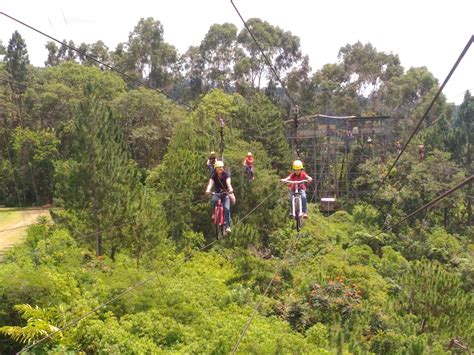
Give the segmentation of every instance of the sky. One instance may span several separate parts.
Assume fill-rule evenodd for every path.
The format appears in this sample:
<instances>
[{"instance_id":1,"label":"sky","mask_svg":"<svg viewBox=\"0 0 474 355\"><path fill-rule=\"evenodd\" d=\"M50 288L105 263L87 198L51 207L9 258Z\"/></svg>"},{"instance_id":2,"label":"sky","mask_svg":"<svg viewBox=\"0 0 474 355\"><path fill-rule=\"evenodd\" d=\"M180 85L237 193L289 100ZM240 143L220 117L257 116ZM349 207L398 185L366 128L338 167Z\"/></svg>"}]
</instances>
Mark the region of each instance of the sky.
<instances>
[{"instance_id":1,"label":"sky","mask_svg":"<svg viewBox=\"0 0 474 355\"><path fill-rule=\"evenodd\" d=\"M300 37L302 53L308 55L314 73L325 64L338 62L337 54L341 47L359 41L372 44L377 50L399 55L403 68L426 66L442 84L474 32L474 0L452 0L448 1L408 0L388 1L381 0L233 0L244 19L256 17ZM2 0L0 11L9 15L58 39L72 40L78 45L83 42L92 43L101 40L112 50L119 42L126 42L129 34L141 18L152 17L163 24L165 41L175 46L179 53L183 53L192 45L199 45L212 24L234 23L240 31L243 25L230 0L156 0L152 1L136 0L132 1L84 0L79 1L51 0ZM26 42L31 63L36 66L43 66L47 56L45 45L48 39L0 14L0 39L5 46L14 31L18 30ZM449 102L461 103L466 90L474 91L474 43L470 48L443 91Z\"/></svg>"}]
</instances>

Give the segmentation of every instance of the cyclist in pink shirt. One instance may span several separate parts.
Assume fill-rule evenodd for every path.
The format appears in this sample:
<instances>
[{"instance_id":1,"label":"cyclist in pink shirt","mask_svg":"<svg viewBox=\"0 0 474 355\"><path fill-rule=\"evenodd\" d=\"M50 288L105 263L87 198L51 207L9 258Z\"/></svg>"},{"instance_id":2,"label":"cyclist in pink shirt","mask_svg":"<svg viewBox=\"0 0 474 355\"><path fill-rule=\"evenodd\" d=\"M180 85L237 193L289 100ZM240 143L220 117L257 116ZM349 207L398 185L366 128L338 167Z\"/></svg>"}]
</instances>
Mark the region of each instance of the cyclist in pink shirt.
<instances>
[{"instance_id":1,"label":"cyclist in pink shirt","mask_svg":"<svg viewBox=\"0 0 474 355\"><path fill-rule=\"evenodd\" d=\"M231 179L228 173L224 171L224 163L221 161L217 161L214 165L215 169L209 180L205 193L209 195L213 187L214 187L216 193L226 193L222 197L222 203L224 208L225 230L226 234L231 232L230 223L230 202L235 205L235 196L233 192L233 188L231 184ZM212 197L212 208L214 209L215 204L219 196L214 194Z\"/></svg>"},{"instance_id":2,"label":"cyclist in pink shirt","mask_svg":"<svg viewBox=\"0 0 474 355\"><path fill-rule=\"evenodd\" d=\"M281 181L297 181L308 180L310 183L313 179L303 170L303 164L301 160L295 160L292 166L293 172L286 178ZM308 218L307 211L307 206L306 185L304 184L299 185L301 196L302 202L302 206L303 218ZM290 188L293 192L295 189L295 184L290 184ZM291 201L291 195L290 198Z\"/></svg>"}]
</instances>

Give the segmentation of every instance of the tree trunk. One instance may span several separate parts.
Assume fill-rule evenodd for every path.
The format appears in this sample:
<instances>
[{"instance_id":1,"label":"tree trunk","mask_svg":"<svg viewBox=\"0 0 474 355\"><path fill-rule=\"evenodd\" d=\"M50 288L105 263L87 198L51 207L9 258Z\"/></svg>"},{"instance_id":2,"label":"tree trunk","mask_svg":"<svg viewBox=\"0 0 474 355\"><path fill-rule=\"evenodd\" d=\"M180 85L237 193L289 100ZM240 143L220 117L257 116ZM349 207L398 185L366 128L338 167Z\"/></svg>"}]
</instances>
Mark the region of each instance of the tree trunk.
<instances>
[{"instance_id":1,"label":"tree trunk","mask_svg":"<svg viewBox=\"0 0 474 355\"><path fill-rule=\"evenodd\" d=\"M467 198L467 225L469 226L473 225L472 212L472 184L469 184Z\"/></svg>"},{"instance_id":2,"label":"tree trunk","mask_svg":"<svg viewBox=\"0 0 474 355\"><path fill-rule=\"evenodd\" d=\"M444 228L447 229L448 219L448 208L446 207L443 208L444 214Z\"/></svg>"},{"instance_id":3,"label":"tree trunk","mask_svg":"<svg viewBox=\"0 0 474 355\"><path fill-rule=\"evenodd\" d=\"M136 257L136 261L137 269L141 268L140 267L140 263L141 251L141 247L137 247Z\"/></svg>"},{"instance_id":4,"label":"tree trunk","mask_svg":"<svg viewBox=\"0 0 474 355\"><path fill-rule=\"evenodd\" d=\"M112 261L115 261L115 256L117 251L117 247L114 245L116 244L112 245L111 250L111 257Z\"/></svg>"},{"instance_id":5,"label":"tree trunk","mask_svg":"<svg viewBox=\"0 0 474 355\"><path fill-rule=\"evenodd\" d=\"M96 221L96 232L95 230L96 238L96 256L99 257L102 255L102 241L100 233L100 229L98 221Z\"/></svg>"}]
</instances>

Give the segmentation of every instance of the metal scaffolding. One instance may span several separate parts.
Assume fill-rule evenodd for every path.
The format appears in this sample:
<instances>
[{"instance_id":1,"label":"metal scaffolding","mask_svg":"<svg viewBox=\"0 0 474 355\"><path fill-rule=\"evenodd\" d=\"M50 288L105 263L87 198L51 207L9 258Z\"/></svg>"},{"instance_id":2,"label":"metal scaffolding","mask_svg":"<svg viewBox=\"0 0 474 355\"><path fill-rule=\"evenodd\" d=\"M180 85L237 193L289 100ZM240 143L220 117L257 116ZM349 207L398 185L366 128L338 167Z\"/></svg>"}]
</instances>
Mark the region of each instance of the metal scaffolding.
<instances>
[{"instance_id":1,"label":"metal scaffolding","mask_svg":"<svg viewBox=\"0 0 474 355\"><path fill-rule=\"evenodd\" d=\"M312 201L324 200L324 209L335 209L334 201L342 198L347 200L356 198L367 191L356 190L353 186L353 182L359 173L357 167L361 163L370 158L378 159L384 162L388 150L393 150L395 138L389 133L393 131L394 120L388 116L364 117L349 116L339 117L320 115L314 115L298 118L298 125L294 125L294 119L287 121L287 137L291 143L293 150L299 149L299 156L303 161L307 172L316 179L316 184L308 191Z\"/></svg>"}]
</instances>

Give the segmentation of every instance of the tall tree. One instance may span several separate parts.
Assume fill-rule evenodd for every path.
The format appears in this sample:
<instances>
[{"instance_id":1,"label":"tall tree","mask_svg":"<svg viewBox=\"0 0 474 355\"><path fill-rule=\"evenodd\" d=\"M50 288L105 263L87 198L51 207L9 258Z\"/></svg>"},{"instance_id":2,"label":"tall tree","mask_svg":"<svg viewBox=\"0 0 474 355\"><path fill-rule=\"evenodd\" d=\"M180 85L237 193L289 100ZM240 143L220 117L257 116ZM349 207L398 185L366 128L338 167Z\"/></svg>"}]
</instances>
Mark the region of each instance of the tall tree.
<instances>
[{"instance_id":1,"label":"tall tree","mask_svg":"<svg viewBox=\"0 0 474 355\"><path fill-rule=\"evenodd\" d=\"M301 60L300 39L296 36L292 35L290 31L285 31L278 27L273 26L267 22L257 18L252 18L247 21L248 26L257 40L263 51L281 78L281 74L289 70ZM237 40L241 45L243 49L240 55L238 66L240 67L239 74L241 77L245 75L247 84L253 88L260 88L266 79L274 78L274 76L260 50L247 30L243 29L238 35ZM246 63L249 65L244 65L240 63ZM248 69L245 71L241 70L244 68Z\"/></svg>"},{"instance_id":2,"label":"tall tree","mask_svg":"<svg viewBox=\"0 0 474 355\"><path fill-rule=\"evenodd\" d=\"M187 83L189 93L187 95L191 98L196 98L205 91L205 83L203 78L204 74L205 66L206 65L204 59L201 54L200 48L195 46L191 46L182 57L185 71L184 78Z\"/></svg>"},{"instance_id":3,"label":"tall tree","mask_svg":"<svg viewBox=\"0 0 474 355\"><path fill-rule=\"evenodd\" d=\"M469 91L466 91L463 102L460 106L454 121L453 123L454 127L454 158L464 166L468 173L470 175L474 174L474 168L472 155L473 153L472 145L474 141L474 124L472 123L474 119L474 98ZM472 184L468 186L467 201L468 224L472 225L474 221L472 215L472 199L473 201L472 192Z\"/></svg>"},{"instance_id":4,"label":"tall tree","mask_svg":"<svg viewBox=\"0 0 474 355\"><path fill-rule=\"evenodd\" d=\"M2 41L0 39L0 55L4 55L6 53L6 49L5 46L4 46Z\"/></svg>"},{"instance_id":5,"label":"tall tree","mask_svg":"<svg viewBox=\"0 0 474 355\"><path fill-rule=\"evenodd\" d=\"M12 36L9 42L4 60L6 63L6 67L13 80L22 83L26 82L27 74L27 65L29 65L29 61L28 54L25 41L24 40L18 31L15 31Z\"/></svg>"},{"instance_id":6,"label":"tall tree","mask_svg":"<svg viewBox=\"0 0 474 355\"><path fill-rule=\"evenodd\" d=\"M104 243L112 258L122 242L117 241L124 237L119 227L131 217L128 213L129 209L127 202L131 193L139 184L138 175L134 165L130 161L122 130L113 111L97 101L91 92L78 107L75 118L75 134L74 147L70 159L57 164L56 174L58 203L63 206L68 214L83 221L82 232L94 235L96 255L101 256L104 252Z\"/></svg>"},{"instance_id":7,"label":"tall tree","mask_svg":"<svg viewBox=\"0 0 474 355\"><path fill-rule=\"evenodd\" d=\"M104 63L108 64L110 56L108 47L100 40L92 44L88 45L81 44L81 49L84 53L93 58ZM84 65L89 66L93 66L102 68L102 65L90 58L82 55L81 62Z\"/></svg>"},{"instance_id":8,"label":"tall tree","mask_svg":"<svg viewBox=\"0 0 474 355\"><path fill-rule=\"evenodd\" d=\"M140 78L147 79L152 87L159 88L165 88L171 84L177 71L177 53L175 48L164 41L163 34L163 27L160 22L150 17L146 19L142 18L138 23L130 34L127 46L126 59L124 62L127 70L136 71Z\"/></svg>"},{"instance_id":9,"label":"tall tree","mask_svg":"<svg viewBox=\"0 0 474 355\"><path fill-rule=\"evenodd\" d=\"M212 25L209 30L204 39L201 43L199 49L206 66L204 75L208 88L219 88L223 90L229 91L232 80L232 68L234 61L234 54L237 36L237 29L235 25L229 23L225 23L221 25L217 24Z\"/></svg>"},{"instance_id":10,"label":"tall tree","mask_svg":"<svg viewBox=\"0 0 474 355\"><path fill-rule=\"evenodd\" d=\"M53 132L47 130L35 131L18 127L13 131L12 142L12 163L17 173L16 174L24 200L28 204L34 203L41 204L52 202L53 196L53 186L54 164L58 157L58 148L59 142Z\"/></svg>"},{"instance_id":11,"label":"tall tree","mask_svg":"<svg viewBox=\"0 0 474 355\"><path fill-rule=\"evenodd\" d=\"M285 134L285 130L282 111L267 97L263 94L259 93L255 93L249 100L249 104L242 102L239 106L239 110L235 115L233 122L234 126L242 130L245 141L256 141L261 143L271 158L273 167L286 171L291 158L291 152Z\"/></svg>"},{"instance_id":12,"label":"tall tree","mask_svg":"<svg viewBox=\"0 0 474 355\"><path fill-rule=\"evenodd\" d=\"M311 68L309 64L309 57L305 55L301 63L301 64L289 72L285 79L287 89L293 94L293 97L298 104L300 108L300 114L304 115L306 114L310 114L313 103L315 99L314 96L314 90L313 83L310 77L311 72Z\"/></svg>"},{"instance_id":13,"label":"tall tree","mask_svg":"<svg viewBox=\"0 0 474 355\"><path fill-rule=\"evenodd\" d=\"M316 104L315 109L321 113L342 115L353 114L370 114L387 112L385 92L388 85L393 78L397 78L403 74L403 68L400 64L398 56L377 51L370 43L364 44L358 42L352 45L348 44L340 49L338 54L339 62L334 64L327 64L313 76L312 82L314 90Z\"/></svg>"},{"instance_id":14,"label":"tall tree","mask_svg":"<svg viewBox=\"0 0 474 355\"><path fill-rule=\"evenodd\" d=\"M12 120L12 128L19 124L23 126L23 110L22 95L26 90L27 86L24 85L27 78L27 67L29 64L29 60L25 41L21 36L18 31L15 31L10 39L4 60L6 64L6 69L13 82L14 81L20 84L10 83L10 87L13 93L13 101L16 106L15 119Z\"/></svg>"},{"instance_id":15,"label":"tall tree","mask_svg":"<svg viewBox=\"0 0 474 355\"><path fill-rule=\"evenodd\" d=\"M47 59L44 64L47 66L55 66L59 64L58 53L59 48L58 47L54 41L48 41L45 47L48 51L48 55Z\"/></svg>"},{"instance_id":16,"label":"tall tree","mask_svg":"<svg viewBox=\"0 0 474 355\"><path fill-rule=\"evenodd\" d=\"M165 152L174 127L183 119L184 113L162 95L154 91L143 88L139 88L124 93L114 101L114 107L123 114L123 119L122 123L125 131L127 141L131 150L133 159L142 167L146 168L150 168L159 163Z\"/></svg>"}]
</instances>

